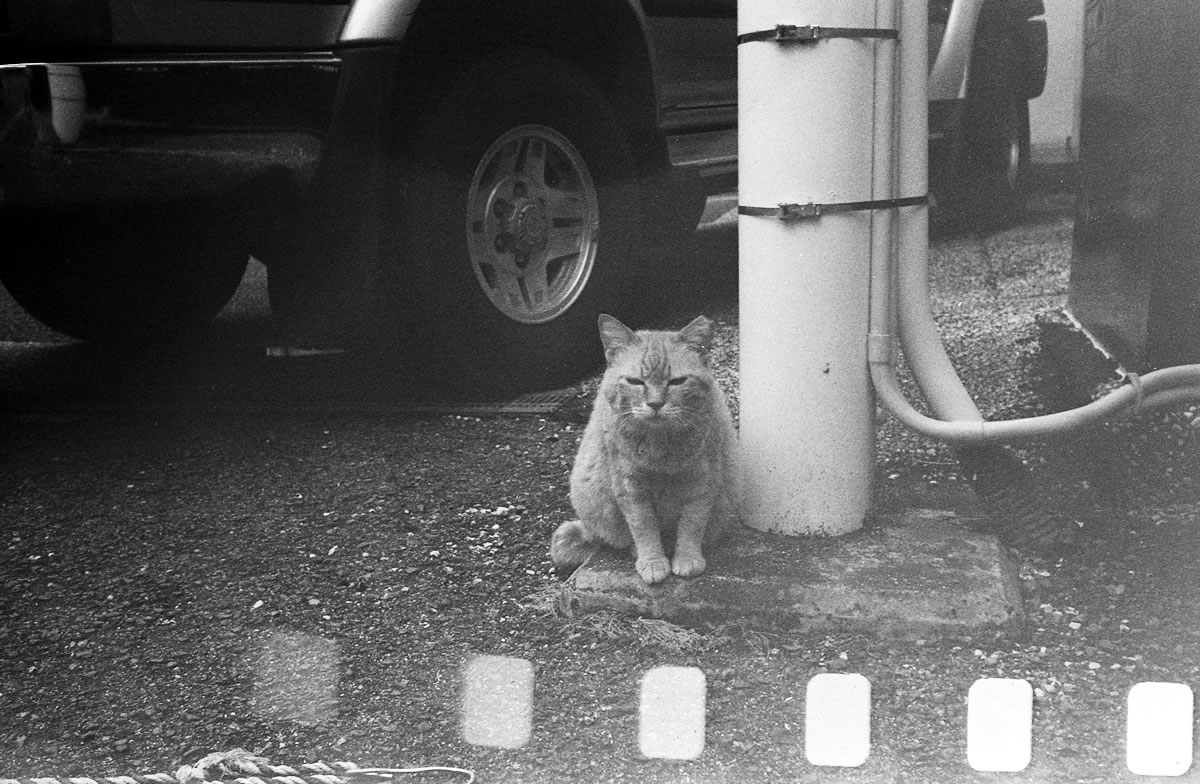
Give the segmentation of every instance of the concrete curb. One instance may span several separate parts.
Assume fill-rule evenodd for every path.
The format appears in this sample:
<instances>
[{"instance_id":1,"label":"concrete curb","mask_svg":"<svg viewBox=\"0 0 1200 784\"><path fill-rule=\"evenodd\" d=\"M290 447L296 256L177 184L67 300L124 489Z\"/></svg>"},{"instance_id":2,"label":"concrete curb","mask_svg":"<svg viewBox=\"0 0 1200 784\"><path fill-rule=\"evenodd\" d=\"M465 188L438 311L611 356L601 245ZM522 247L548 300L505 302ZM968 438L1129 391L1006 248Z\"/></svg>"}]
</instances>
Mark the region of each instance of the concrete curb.
<instances>
[{"instance_id":1,"label":"concrete curb","mask_svg":"<svg viewBox=\"0 0 1200 784\"><path fill-rule=\"evenodd\" d=\"M1018 635L1025 629L1017 567L995 537L973 533L957 522L954 513L928 510L907 510L875 527L837 538L791 538L742 529L735 538L709 553L707 574L690 580L672 577L660 585L648 586L635 574L629 554L601 551L574 574L563 589L560 606L574 614L609 609L620 614L664 619L684 625L733 623L799 632L857 632L889 637L926 638L992 629Z\"/></svg>"}]
</instances>

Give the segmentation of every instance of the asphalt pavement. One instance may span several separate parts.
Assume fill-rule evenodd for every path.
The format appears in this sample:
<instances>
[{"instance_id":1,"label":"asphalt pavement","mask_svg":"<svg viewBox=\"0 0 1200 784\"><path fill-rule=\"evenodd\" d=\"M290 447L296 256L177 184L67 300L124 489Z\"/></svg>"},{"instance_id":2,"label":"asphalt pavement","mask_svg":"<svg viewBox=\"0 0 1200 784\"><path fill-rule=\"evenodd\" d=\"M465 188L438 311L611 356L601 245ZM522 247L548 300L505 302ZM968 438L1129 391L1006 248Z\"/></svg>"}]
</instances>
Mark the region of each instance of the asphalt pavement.
<instances>
[{"instance_id":1,"label":"asphalt pavement","mask_svg":"<svg viewBox=\"0 0 1200 784\"><path fill-rule=\"evenodd\" d=\"M261 268L257 265L202 341L114 354L57 337L5 304L0 355L0 777L138 774L167 770L239 746L286 764L342 758L388 766L449 763L477 768L483 781L787 781L1072 782L1142 781L1125 766L1126 696L1141 681L1188 685L1200 671L1194 643L1197 624L1195 420L1143 420L1057 452L1104 501L1103 509L1065 508L1086 536L1067 556L1024 555L1020 571L1030 626L1023 635L894 641L859 634L806 636L733 629L688 632L647 624L561 618L543 600L559 583L545 556L545 538L568 513L565 483L580 420L411 411L421 397L398 385L370 383L336 360L270 362L263 350L270 326ZM1037 408L1030 377L1037 346L1033 316L1062 305L1070 245L1069 213L1061 201L1041 202L1027 224L992 236L942 236L932 247L938 309L951 349L988 416L1017 416ZM647 759L638 749L638 675L661 665L692 667L707 678L705 742L698 760ZM980 772L967 765L968 688L983 679L1024 682L1033 729L1033 762L1023 773ZM886 503L937 509L971 502L952 454L880 418L880 496ZM713 352L736 386L736 244L728 204L714 204L707 227L679 257L696 269L679 309L720 315L727 342ZM850 716L852 730L869 729L863 767L820 767L804 752L802 727L822 725L805 712L809 677L845 675L861 699L867 678L869 721ZM472 689L457 690L458 664L471 654L504 654L504 672L536 694L536 705L500 700L517 731L509 748L487 748L488 728L456 720L458 700L473 705ZM1156 705L1182 713L1178 688ZM292 681L316 687L311 700L287 688ZM1090 469L1103 463L1111 473L1104 487ZM1056 452L1034 449L1028 458L1054 462Z\"/></svg>"}]
</instances>

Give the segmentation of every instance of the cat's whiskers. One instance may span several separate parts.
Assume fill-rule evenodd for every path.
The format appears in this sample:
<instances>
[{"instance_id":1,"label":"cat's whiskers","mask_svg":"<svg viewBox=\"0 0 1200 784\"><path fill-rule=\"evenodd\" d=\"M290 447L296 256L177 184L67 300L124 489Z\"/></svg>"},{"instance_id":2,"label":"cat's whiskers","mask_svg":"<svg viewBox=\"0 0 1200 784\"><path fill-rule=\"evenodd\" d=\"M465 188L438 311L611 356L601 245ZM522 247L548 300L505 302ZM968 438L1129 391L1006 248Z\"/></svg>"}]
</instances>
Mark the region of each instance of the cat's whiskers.
<instances>
[{"instance_id":1,"label":"cat's whiskers","mask_svg":"<svg viewBox=\"0 0 1200 784\"><path fill-rule=\"evenodd\" d=\"M703 417L697 412L681 406L675 406L666 412L668 417L678 423L685 429L690 431L696 429L703 421Z\"/></svg>"}]
</instances>

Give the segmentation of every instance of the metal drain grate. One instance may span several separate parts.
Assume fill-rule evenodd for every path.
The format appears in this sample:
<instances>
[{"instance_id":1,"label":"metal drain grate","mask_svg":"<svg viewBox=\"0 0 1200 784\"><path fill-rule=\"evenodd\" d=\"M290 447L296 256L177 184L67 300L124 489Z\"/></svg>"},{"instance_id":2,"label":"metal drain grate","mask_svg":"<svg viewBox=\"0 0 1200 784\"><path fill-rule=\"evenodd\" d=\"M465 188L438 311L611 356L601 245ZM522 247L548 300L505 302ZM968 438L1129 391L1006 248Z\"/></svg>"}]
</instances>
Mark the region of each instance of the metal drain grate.
<instances>
[{"instance_id":1,"label":"metal drain grate","mask_svg":"<svg viewBox=\"0 0 1200 784\"><path fill-rule=\"evenodd\" d=\"M508 401L478 402L455 402L437 403L431 402L397 403L393 410L400 413L479 416L522 415L534 415L549 416L560 412L577 394L577 390L573 388L523 394Z\"/></svg>"},{"instance_id":2,"label":"metal drain grate","mask_svg":"<svg viewBox=\"0 0 1200 784\"><path fill-rule=\"evenodd\" d=\"M510 399L497 401L396 399L388 400L378 396L354 397L319 396L314 398L261 397L215 394L181 398L155 396L141 397L89 397L80 400L34 401L13 405L8 413L36 419L40 416L77 415L89 412L183 412L240 414L309 413L402 414L425 416L560 416L578 395L576 387L525 394Z\"/></svg>"}]
</instances>

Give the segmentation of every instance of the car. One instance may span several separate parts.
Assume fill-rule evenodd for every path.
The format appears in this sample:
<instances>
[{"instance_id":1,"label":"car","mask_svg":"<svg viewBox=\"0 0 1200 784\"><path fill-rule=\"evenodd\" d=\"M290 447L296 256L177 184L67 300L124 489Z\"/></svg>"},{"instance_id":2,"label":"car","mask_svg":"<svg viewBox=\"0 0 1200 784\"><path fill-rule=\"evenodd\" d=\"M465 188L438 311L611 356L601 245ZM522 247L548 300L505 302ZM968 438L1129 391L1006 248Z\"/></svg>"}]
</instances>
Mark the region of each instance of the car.
<instances>
[{"instance_id":1,"label":"car","mask_svg":"<svg viewBox=\"0 0 1200 784\"><path fill-rule=\"evenodd\" d=\"M282 345L335 348L382 335L396 345L422 345L471 383L514 388L547 387L577 379L595 360L595 320L599 311L625 312L660 271L644 251L694 229L707 196L736 189L736 0L457 0L319 0L279 3L262 0L0 0L0 219L5 244L0 279L25 310L56 330L89 341L126 341L177 335L211 319L235 291L251 255L267 265L271 305ZM994 179L1016 200L1028 151L1028 101L1046 70L1041 0L934 0L931 5L931 141L935 186L966 174Z\"/></svg>"}]
</instances>

